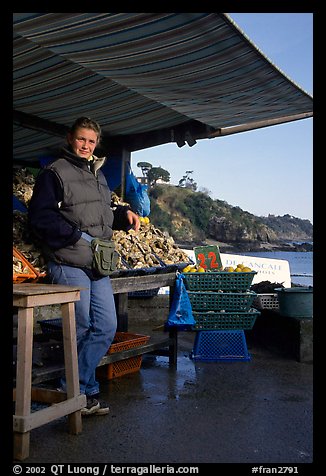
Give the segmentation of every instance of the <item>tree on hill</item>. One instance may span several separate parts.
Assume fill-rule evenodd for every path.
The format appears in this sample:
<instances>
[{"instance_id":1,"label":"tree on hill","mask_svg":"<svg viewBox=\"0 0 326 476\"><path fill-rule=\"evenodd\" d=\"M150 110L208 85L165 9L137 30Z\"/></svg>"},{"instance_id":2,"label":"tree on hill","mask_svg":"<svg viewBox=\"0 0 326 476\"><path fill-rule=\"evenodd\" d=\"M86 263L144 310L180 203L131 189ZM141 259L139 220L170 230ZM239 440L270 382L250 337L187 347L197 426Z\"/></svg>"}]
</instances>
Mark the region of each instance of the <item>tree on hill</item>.
<instances>
[{"instance_id":1,"label":"tree on hill","mask_svg":"<svg viewBox=\"0 0 326 476\"><path fill-rule=\"evenodd\" d=\"M187 188L193 191L196 191L197 189L197 183L189 176L194 172L192 171L186 171L185 175L179 181L178 186L181 187Z\"/></svg>"},{"instance_id":2,"label":"tree on hill","mask_svg":"<svg viewBox=\"0 0 326 476\"><path fill-rule=\"evenodd\" d=\"M147 175L148 182L150 186L151 187L155 186L158 180L160 180L164 182L169 182L170 180L170 173L166 170L160 167L153 167L148 170Z\"/></svg>"},{"instance_id":3,"label":"tree on hill","mask_svg":"<svg viewBox=\"0 0 326 476\"><path fill-rule=\"evenodd\" d=\"M146 177L147 177L149 170L152 168L152 164L151 164L147 162L138 162L137 165L142 171L143 176Z\"/></svg>"}]
</instances>

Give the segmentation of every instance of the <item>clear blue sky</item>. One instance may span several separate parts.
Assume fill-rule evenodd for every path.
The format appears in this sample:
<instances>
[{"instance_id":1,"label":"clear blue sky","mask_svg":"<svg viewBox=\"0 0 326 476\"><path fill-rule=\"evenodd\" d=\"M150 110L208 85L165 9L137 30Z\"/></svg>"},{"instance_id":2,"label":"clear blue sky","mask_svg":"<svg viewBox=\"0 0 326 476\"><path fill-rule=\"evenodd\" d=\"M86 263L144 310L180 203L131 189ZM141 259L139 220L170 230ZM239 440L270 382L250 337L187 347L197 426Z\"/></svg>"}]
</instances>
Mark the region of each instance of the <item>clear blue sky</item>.
<instances>
[{"instance_id":1,"label":"clear blue sky","mask_svg":"<svg viewBox=\"0 0 326 476\"><path fill-rule=\"evenodd\" d=\"M198 140L196 145L179 148L176 144L166 144L132 153L132 167L135 174L141 176L141 171L136 164L140 161L150 162L153 167L162 167L170 172L172 184L177 184L188 169L193 171L192 178L197 184L197 190L204 188L209 190L211 198L223 200L258 216L289 214L313 222L313 118L213 139ZM287 76L309 94L313 95L313 13L230 13L231 18L258 48Z\"/></svg>"}]
</instances>

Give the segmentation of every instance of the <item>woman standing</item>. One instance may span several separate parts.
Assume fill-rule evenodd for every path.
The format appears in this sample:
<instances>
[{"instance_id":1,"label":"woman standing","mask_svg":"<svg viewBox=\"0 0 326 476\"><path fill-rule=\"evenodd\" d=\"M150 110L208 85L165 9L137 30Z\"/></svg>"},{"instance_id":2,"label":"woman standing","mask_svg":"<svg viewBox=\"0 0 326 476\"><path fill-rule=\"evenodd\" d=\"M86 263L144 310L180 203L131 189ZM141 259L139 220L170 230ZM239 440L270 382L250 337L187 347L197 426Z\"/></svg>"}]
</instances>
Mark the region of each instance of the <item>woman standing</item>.
<instances>
[{"instance_id":1,"label":"woman standing","mask_svg":"<svg viewBox=\"0 0 326 476\"><path fill-rule=\"evenodd\" d=\"M107 158L98 158L93 153L100 140L100 127L98 123L86 117L81 117L75 121L67 135L68 146L63 149L60 157L42 169L36 181L28 210L30 226L38 239L42 242L44 254L47 258L48 275L52 283L69 285L81 287L80 300L75 303L78 360L80 385L80 392L87 396L87 405L82 411L83 415L106 414L110 411L107 404L98 402L99 386L95 374L96 368L112 343L116 330L117 322L114 298L110 278L98 275L92 267L93 255L90 241L94 238L110 240L114 229L128 230L132 227L138 232L140 223L139 218L129 207L111 205L111 194L104 175L100 169ZM65 381L63 377L62 388L65 392Z\"/></svg>"}]
</instances>

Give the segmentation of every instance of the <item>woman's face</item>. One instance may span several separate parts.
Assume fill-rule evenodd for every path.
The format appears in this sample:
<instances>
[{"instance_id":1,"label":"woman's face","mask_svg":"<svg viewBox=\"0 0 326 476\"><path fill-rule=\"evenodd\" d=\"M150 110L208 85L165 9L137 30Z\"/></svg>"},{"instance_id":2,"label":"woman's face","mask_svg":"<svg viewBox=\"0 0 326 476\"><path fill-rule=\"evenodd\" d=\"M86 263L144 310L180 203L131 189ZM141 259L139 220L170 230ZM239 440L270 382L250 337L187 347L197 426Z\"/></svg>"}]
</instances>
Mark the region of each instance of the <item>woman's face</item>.
<instances>
[{"instance_id":1,"label":"woman's face","mask_svg":"<svg viewBox=\"0 0 326 476\"><path fill-rule=\"evenodd\" d=\"M84 158L88 160L90 159L95 149L98 142L98 137L95 131L91 129L81 127L76 129L75 133L68 133L67 138L68 142L72 148L74 153L79 157Z\"/></svg>"}]
</instances>

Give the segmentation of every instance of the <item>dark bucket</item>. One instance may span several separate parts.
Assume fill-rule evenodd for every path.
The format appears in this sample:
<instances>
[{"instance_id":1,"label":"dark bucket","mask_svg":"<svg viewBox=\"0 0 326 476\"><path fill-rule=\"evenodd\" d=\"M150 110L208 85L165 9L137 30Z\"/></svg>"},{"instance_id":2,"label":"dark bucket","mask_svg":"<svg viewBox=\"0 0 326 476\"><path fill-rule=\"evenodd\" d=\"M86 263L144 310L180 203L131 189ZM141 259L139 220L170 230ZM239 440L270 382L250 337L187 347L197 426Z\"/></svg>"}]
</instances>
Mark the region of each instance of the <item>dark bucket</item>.
<instances>
[{"instance_id":1,"label":"dark bucket","mask_svg":"<svg viewBox=\"0 0 326 476\"><path fill-rule=\"evenodd\" d=\"M309 286L310 287L302 287L280 288L275 289L278 295L279 305L279 311L282 316L299 318L306 319L311 319L313 316L313 287Z\"/></svg>"}]
</instances>

